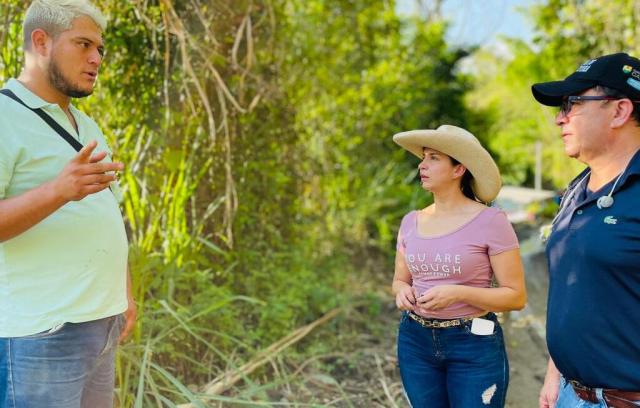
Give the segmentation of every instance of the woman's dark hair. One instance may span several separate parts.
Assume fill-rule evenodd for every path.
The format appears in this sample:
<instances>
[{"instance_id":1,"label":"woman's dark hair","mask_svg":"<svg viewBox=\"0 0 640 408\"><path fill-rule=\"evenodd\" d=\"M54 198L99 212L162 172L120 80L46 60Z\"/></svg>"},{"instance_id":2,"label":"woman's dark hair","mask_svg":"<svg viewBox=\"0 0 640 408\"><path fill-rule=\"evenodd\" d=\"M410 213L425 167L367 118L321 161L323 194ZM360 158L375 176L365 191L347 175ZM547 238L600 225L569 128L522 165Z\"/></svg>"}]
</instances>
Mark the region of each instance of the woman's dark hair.
<instances>
[{"instance_id":1,"label":"woman's dark hair","mask_svg":"<svg viewBox=\"0 0 640 408\"><path fill-rule=\"evenodd\" d=\"M476 201L480 201L475 195L471 186L471 183L473 179L473 176L469 170L465 168L465 172L462 177L461 182L461 188L463 195L472 200ZM454 157L449 156L451 161L454 166L461 164L460 162L453 158Z\"/></svg>"}]
</instances>

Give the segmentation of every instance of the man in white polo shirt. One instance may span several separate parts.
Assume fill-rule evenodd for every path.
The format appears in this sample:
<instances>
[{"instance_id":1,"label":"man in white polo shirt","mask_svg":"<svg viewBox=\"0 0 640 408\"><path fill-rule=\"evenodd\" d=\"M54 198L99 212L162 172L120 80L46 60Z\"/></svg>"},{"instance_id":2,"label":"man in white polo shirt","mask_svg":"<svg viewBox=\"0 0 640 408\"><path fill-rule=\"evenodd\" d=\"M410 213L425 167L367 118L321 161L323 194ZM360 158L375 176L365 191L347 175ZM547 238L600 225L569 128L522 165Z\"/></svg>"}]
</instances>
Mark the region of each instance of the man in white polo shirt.
<instances>
[{"instance_id":1,"label":"man in white polo shirt","mask_svg":"<svg viewBox=\"0 0 640 408\"><path fill-rule=\"evenodd\" d=\"M101 34L106 25L104 16L87 0L35 0L27 11L24 23L25 66L20 76L7 82L0 96L0 407L61 407L113 407L115 348L120 338L127 335L135 321L135 304L131 296L127 264L128 244L117 196L116 172L123 169L122 163L113 162L103 134L94 121L70 104L71 98L85 97L92 93L104 52Z\"/></svg>"}]
</instances>

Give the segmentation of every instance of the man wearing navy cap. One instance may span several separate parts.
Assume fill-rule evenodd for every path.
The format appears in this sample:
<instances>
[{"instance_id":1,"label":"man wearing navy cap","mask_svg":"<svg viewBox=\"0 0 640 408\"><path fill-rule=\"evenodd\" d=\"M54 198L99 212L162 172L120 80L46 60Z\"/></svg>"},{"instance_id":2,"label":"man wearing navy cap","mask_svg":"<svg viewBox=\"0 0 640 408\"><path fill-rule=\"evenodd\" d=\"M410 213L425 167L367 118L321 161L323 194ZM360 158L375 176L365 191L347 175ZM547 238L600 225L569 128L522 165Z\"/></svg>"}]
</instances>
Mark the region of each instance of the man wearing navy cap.
<instances>
[{"instance_id":1,"label":"man wearing navy cap","mask_svg":"<svg viewBox=\"0 0 640 408\"><path fill-rule=\"evenodd\" d=\"M555 122L560 128L566 154L586 164L587 168L570 183L562 200L560 209L553 223L547 246L550 282L547 313L547 342L550 355L547 372L539 400L540 408L611 407L640 407L640 87L640 60L622 52L589 60L580 65L577 70L562 81L534 84L531 91L540 104L560 107Z\"/></svg>"}]
</instances>

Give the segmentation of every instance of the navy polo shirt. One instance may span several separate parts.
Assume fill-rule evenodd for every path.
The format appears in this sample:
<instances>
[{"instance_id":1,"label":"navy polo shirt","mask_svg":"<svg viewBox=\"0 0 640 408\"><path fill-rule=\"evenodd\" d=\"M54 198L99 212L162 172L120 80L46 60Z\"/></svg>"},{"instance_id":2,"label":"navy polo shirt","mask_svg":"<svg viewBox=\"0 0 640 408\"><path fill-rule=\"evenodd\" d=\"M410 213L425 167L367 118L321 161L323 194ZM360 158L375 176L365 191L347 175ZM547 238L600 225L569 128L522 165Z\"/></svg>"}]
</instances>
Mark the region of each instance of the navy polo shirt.
<instances>
[{"instance_id":1,"label":"navy polo shirt","mask_svg":"<svg viewBox=\"0 0 640 408\"><path fill-rule=\"evenodd\" d=\"M588 169L577 177L567 191L567 196L574 186L575 193L557 219L546 248L549 266L550 283L547 314L547 341L550 354L556 366L566 379L578 381L590 387L613 388L631 391L640 391L640 150L633 157L613 193L614 203L610 208L597 209L596 200L611 191L614 180L594 193L587 190L588 177L580 183Z\"/></svg>"}]
</instances>

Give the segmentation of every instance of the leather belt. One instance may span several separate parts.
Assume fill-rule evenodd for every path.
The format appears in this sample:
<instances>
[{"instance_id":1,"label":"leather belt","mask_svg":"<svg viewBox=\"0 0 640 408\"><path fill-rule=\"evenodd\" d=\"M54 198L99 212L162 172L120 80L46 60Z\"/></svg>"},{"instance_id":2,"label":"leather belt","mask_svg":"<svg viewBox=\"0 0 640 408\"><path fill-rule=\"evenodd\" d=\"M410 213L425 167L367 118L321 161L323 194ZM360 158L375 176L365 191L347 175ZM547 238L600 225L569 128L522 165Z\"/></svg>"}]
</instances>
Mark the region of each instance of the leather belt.
<instances>
[{"instance_id":1,"label":"leather belt","mask_svg":"<svg viewBox=\"0 0 640 408\"><path fill-rule=\"evenodd\" d=\"M426 328L446 328L459 326L466 322L471 321L474 317L451 319L447 320L437 319L429 319L418 315L413 312L409 312L408 314L410 318L411 318L417 322L421 325ZM480 317L486 317L486 315Z\"/></svg>"},{"instance_id":2,"label":"leather belt","mask_svg":"<svg viewBox=\"0 0 640 408\"><path fill-rule=\"evenodd\" d=\"M602 392L603 397L609 408L636 408L640 407L640 392L625 391L614 389L603 389ZM577 396L583 400L594 403L599 403L595 389L585 386L577 381L571 379L569 383L573 388Z\"/></svg>"}]
</instances>

